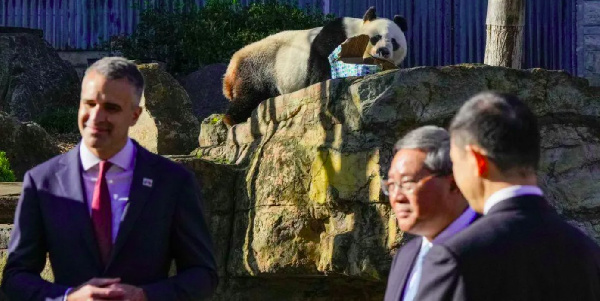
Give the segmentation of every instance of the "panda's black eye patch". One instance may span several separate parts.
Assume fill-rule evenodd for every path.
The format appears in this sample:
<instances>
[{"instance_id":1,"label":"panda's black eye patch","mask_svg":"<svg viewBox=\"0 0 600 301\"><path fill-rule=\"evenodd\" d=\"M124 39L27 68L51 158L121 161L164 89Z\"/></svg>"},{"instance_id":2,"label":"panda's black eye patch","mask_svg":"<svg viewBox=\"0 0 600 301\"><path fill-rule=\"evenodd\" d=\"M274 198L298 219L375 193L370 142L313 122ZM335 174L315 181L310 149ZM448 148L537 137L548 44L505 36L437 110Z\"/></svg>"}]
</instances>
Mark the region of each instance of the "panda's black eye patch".
<instances>
[{"instance_id":1,"label":"panda's black eye patch","mask_svg":"<svg viewBox=\"0 0 600 301\"><path fill-rule=\"evenodd\" d=\"M370 38L370 40L371 44L374 45L382 38L381 35L376 35Z\"/></svg>"},{"instance_id":2,"label":"panda's black eye patch","mask_svg":"<svg viewBox=\"0 0 600 301\"><path fill-rule=\"evenodd\" d=\"M394 51L395 51L399 49L400 45L397 43L396 39L392 39L393 52Z\"/></svg>"}]
</instances>

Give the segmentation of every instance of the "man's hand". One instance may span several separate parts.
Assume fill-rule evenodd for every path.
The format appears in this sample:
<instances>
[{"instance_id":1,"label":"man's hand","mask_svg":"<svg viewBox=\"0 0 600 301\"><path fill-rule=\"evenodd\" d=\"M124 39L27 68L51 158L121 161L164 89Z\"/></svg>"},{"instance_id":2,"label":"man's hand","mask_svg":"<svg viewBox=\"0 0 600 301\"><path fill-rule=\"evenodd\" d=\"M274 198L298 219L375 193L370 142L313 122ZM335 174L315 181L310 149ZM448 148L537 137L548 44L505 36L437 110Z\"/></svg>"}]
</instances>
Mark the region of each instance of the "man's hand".
<instances>
[{"instance_id":1,"label":"man's hand","mask_svg":"<svg viewBox=\"0 0 600 301\"><path fill-rule=\"evenodd\" d=\"M120 283L116 283L111 285L110 284L109 288L116 288L124 292L124 295L123 300L132 301L147 301L147 299L145 293L142 288L136 287L131 285Z\"/></svg>"},{"instance_id":2,"label":"man's hand","mask_svg":"<svg viewBox=\"0 0 600 301\"><path fill-rule=\"evenodd\" d=\"M120 300L125 299L125 291L115 285L119 283L120 279L118 278L94 278L74 289L67 295L67 301L90 300Z\"/></svg>"}]
</instances>

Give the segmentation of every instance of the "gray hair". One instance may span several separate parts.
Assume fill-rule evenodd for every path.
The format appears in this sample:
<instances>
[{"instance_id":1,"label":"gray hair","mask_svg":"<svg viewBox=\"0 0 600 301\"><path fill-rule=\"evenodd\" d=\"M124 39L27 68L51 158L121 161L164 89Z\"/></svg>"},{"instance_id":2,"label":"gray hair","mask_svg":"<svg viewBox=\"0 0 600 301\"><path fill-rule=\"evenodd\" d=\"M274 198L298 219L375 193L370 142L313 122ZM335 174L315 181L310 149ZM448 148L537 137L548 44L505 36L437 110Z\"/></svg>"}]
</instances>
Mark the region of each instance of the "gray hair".
<instances>
[{"instance_id":1,"label":"gray hair","mask_svg":"<svg viewBox=\"0 0 600 301\"><path fill-rule=\"evenodd\" d=\"M450 145L450 137L448 132L444 129L440 127L431 125L423 126L411 131L395 143L394 152L396 152L402 149L419 149L425 151L427 154L424 163L425 165L431 172L442 175L448 175L452 173L452 164L449 153Z\"/></svg>"},{"instance_id":2,"label":"gray hair","mask_svg":"<svg viewBox=\"0 0 600 301\"><path fill-rule=\"evenodd\" d=\"M128 80L131 85L135 88L136 96L134 105L139 106L144 89L144 80L143 76L137 67L135 63L122 57L105 57L93 63L86 71L85 76L92 70L111 80L116 80L124 78Z\"/></svg>"}]
</instances>

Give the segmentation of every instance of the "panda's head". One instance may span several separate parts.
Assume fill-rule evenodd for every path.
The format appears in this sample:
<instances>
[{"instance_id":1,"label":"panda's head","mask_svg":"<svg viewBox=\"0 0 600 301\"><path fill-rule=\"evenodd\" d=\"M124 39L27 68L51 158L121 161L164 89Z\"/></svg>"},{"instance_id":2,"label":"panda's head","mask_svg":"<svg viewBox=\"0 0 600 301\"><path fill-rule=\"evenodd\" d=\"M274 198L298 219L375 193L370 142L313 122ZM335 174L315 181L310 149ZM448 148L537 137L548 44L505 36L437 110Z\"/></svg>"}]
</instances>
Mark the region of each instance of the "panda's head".
<instances>
[{"instance_id":1,"label":"panda's head","mask_svg":"<svg viewBox=\"0 0 600 301\"><path fill-rule=\"evenodd\" d=\"M398 65L403 61L407 53L407 43L404 33L407 29L407 22L402 16L396 15L393 21L385 18L377 18L374 6L368 9L363 18L363 25L361 29L362 33L367 34L370 38L370 43L372 46L369 52L370 56L386 59L391 61Z\"/></svg>"}]
</instances>

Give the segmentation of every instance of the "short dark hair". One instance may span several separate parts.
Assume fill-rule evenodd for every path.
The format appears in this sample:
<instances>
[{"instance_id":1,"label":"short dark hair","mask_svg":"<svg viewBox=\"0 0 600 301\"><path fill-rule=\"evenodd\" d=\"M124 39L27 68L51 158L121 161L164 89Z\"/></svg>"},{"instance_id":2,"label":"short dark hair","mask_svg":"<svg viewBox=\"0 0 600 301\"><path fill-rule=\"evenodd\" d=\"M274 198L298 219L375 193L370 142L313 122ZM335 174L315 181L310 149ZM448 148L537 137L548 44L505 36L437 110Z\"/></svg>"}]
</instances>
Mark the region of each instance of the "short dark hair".
<instances>
[{"instance_id":1,"label":"short dark hair","mask_svg":"<svg viewBox=\"0 0 600 301\"><path fill-rule=\"evenodd\" d=\"M402 149L420 149L426 152L426 158L423 164L433 173L441 175L447 175L452 174L452 163L449 154L449 148L450 138L448 132L443 128L431 125L427 125L418 128L411 131L397 141L394 147L394 153Z\"/></svg>"},{"instance_id":2,"label":"short dark hair","mask_svg":"<svg viewBox=\"0 0 600 301\"><path fill-rule=\"evenodd\" d=\"M484 149L489 157L502 172L516 167L537 169L540 157L540 134L536 117L526 104L514 95L490 91L476 94L462 106L452 121L449 129L454 143L460 147L470 144L475 144Z\"/></svg>"},{"instance_id":3,"label":"short dark hair","mask_svg":"<svg viewBox=\"0 0 600 301\"><path fill-rule=\"evenodd\" d=\"M135 105L139 107L144 88L144 80L143 76L137 67L135 63L122 57L105 57L95 62L86 70L85 75L92 70L111 80L116 80L124 78L126 79L134 86L137 96Z\"/></svg>"}]
</instances>

